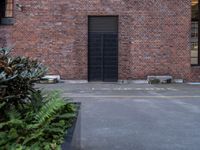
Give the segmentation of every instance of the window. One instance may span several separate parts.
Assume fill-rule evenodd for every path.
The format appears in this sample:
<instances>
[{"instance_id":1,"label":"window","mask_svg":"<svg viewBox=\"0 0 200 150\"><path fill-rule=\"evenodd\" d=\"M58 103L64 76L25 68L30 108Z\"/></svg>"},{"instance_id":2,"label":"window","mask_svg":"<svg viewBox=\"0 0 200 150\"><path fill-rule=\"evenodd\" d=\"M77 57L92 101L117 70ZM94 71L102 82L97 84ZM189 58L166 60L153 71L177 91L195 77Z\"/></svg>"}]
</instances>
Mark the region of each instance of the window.
<instances>
[{"instance_id":1,"label":"window","mask_svg":"<svg viewBox=\"0 0 200 150\"><path fill-rule=\"evenodd\" d=\"M13 24L13 0L0 0L0 18L1 24Z\"/></svg>"},{"instance_id":2,"label":"window","mask_svg":"<svg viewBox=\"0 0 200 150\"><path fill-rule=\"evenodd\" d=\"M13 0L6 0L5 13L5 17L13 17Z\"/></svg>"},{"instance_id":3,"label":"window","mask_svg":"<svg viewBox=\"0 0 200 150\"><path fill-rule=\"evenodd\" d=\"M200 27L198 26L200 25L199 22L199 0L192 0L192 23L191 28L192 26L191 33L191 64L194 65L200 65L200 51L199 42L200 44L199 31Z\"/></svg>"},{"instance_id":4,"label":"window","mask_svg":"<svg viewBox=\"0 0 200 150\"><path fill-rule=\"evenodd\" d=\"M5 1L4 0L0 0L0 19L4 17L5 15Z\"/></svg>"}]
</instances>

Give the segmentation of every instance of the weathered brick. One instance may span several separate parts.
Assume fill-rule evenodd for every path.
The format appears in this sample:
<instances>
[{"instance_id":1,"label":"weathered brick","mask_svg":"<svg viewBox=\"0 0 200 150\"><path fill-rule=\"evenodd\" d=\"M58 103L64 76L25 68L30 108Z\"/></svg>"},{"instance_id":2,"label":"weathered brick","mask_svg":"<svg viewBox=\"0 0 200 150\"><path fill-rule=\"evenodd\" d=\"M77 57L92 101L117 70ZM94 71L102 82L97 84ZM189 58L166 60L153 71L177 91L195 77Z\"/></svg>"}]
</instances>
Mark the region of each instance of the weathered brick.
<instances>
[{"instance_id":1,"label":"weathered brick","mask_svg":"<svg viewBox=\"0 0 200 150\"><path fill-rule=\"evenodd\" d=\"M190 39L191 17L191 0L61 0L57 1L53 0L36 0L32 1L22 0L15 0L15 4L19 4L23 6L22 10L15 8L15 16L16 23L12 26L0 26L0 46L14 46L14 55L24 55L39 59L49 67L49 74L60 74L63 79L87 79L88 51L87 43L88 33L88 16L93 16L115 15L119 16L119 79L144 79L149 75L170 75L176 78L180 78L188 80L199 80L200 68L192 68L190 64Z\"/></svg>"}]
</instances>

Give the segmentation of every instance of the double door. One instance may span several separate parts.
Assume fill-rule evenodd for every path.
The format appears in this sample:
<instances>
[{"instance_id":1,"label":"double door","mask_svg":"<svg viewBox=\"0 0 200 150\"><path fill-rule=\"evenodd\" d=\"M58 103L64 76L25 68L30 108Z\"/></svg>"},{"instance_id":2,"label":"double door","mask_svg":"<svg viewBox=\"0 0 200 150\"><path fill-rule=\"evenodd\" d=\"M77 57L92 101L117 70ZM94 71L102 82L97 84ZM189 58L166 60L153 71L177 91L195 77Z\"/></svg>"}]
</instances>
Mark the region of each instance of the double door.
<instances>
[{"instance_id":1,"label":"double door","mask_svg":"<svg viewBox=\"0 0 200 150\"><path fill-rule=\"evenodd\" d=\"M89 55L88 60L88 72L89 78L88 76L89 81L97 81L114 82L118 80L118 29L117 25L118 19L117 17L89 17L89 26L88 53Z\"/></svg>"}]
</instances>

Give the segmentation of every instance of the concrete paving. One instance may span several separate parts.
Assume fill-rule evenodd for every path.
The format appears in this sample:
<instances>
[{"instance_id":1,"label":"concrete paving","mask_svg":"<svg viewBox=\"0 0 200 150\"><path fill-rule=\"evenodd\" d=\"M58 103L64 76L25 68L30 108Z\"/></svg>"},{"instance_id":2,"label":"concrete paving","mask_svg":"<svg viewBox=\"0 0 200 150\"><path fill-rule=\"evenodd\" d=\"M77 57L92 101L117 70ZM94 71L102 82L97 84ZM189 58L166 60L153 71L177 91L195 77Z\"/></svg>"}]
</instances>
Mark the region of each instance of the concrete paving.
<instances>
[{"instance_id":1,"label":"concrete paving","mask_svg":"<svg viewBox=\"0 0 200 150\"><path fill-rule=\"evenodd\" d=\"M82 103L81 112L81 149L84 150L200 150L200 85L174 84L159 85L137 84L101 83L75 84L70 84L62 83L60 84L38 85L46 90L62 90L63 96L73 98L73 101L77 101Z\"/></svg>"}]
</instances>

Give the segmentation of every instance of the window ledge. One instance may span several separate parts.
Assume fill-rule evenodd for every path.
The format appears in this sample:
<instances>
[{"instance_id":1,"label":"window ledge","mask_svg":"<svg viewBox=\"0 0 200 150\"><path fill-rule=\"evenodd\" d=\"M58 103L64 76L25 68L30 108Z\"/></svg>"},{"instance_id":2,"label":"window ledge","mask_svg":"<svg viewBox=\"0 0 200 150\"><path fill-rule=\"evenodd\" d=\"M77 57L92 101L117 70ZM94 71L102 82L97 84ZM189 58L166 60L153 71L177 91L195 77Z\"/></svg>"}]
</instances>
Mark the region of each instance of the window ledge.
<instances>
[{"instance_id":1,"label":"window ledge","mask_svg":"<svg viewBox=\"0 0 200 150\"><path fill-rule=\"evenodd\" d=\"M0 24L3 25L13 25L15 22L14 18L8 17L10 18L1 18L0 20Z\"/></svg>"},{"instance_id":2,"label":"window ledge","mask_svg":"<svg viewBox=\"0 0 200 150\"><path fill-rule=\"evenodd\" d=\"M192 65L191 67L193 68L200 69L200 65Z\"/></svg>"}]
</instances>

